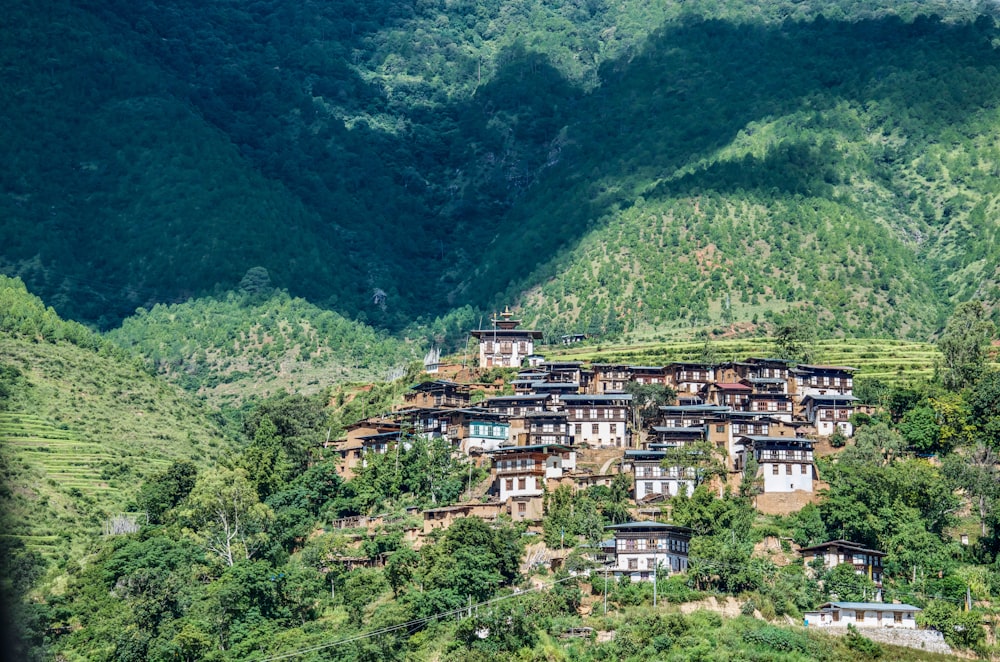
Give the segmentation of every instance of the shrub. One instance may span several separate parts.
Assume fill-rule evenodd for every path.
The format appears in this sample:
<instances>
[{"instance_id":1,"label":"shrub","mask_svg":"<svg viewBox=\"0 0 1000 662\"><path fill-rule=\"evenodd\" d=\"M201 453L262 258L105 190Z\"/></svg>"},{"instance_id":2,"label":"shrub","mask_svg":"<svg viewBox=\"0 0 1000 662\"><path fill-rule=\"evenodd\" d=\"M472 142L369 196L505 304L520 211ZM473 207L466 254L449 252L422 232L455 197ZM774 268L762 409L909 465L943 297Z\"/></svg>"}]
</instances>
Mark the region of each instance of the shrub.
<instances>
[{"instance_id":1,"label":"shrub","mask_svg":"<svg viewBox=\"0 0 1000 662\"><path fill-rule=\"evenodd\" d=\"M876 659L881 657L883 653L881 646L877 643L861 635L853 624L848 624L847 629L848 631L845 640L847 647L869 658Z\"/></svg>"}]
</instances>

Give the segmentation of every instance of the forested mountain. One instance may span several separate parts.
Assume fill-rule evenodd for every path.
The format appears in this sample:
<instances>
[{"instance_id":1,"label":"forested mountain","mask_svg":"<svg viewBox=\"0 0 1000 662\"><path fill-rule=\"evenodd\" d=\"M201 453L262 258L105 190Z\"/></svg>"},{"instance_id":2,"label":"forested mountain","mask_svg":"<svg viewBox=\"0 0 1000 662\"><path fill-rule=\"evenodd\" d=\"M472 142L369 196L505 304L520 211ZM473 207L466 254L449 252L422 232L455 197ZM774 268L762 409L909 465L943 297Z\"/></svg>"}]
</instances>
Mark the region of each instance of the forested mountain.
<instances>
[{"instance_id":1,"label":"forested mountain","mask_svg":"<svg viewBox=\"0 0 1000 662\"><path fill-rule=\"evenodd\" d=\"M481 310L515 301L553 330L623 330L649 325L727 323L808 304L830 331L924 335L940 326L942 312L957 299L996 297L1000 65L992 4L929 2L540 2L297 2L79 2L19 3L6 11L0 136L11 155L0 176L0 269L20 276L62 314L109 328L138 307L230 290L250 267L266 266L280 288L353 318L395 331L468 304Z\"/></svg>"},{"instance_id":2,"label":"forested mountain","mask_svg":"<svg viewBox=\"0 0 1000 662\"><path fill-rule=\"evenodd\" d=\"M121 327L110 332L107 338L145 357L151 368L187 389L208 396L216 404L239 404L245 397L274 395L281 392L315 393L337 382L383 380L391 370L400 369L420 357L416 343L403 343L331 311L323 310L281 291L239 292L216 298L208 297L173 305L158 305L126 319Z\"/></svg>"}]
</instances>

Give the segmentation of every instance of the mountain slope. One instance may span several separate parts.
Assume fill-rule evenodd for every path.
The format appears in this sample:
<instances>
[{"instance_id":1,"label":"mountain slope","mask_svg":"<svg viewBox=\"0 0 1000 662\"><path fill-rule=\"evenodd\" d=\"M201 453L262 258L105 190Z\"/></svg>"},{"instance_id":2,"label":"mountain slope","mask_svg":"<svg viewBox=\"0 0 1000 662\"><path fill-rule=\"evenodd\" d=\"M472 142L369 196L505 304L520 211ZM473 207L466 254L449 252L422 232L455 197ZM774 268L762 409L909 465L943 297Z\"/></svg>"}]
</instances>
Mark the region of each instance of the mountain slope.
<instances>
[{"instance_id":1,"label":"mountain slope","mask_svg":"<svg viewBox=\"0 0 1000 662\"><path fill-rule=\"evenodd\" d=\"M109 328L136 308L229 289L250 267L265 266L290 293L385 329L398 330L468 304L481 309L517 300L557 329L728 322L804 304L817 306L826 328L842 332L928 334L954 300L997 293L996 205L998 60L989 3L649 2L400 3L393 0L341 3L335 8L312 2L207 3L142 1L13 7L0 57L6 80L0 138L12 146L13 166L0 176L1 269L21 275L61 312Z\"/></svg>"},{"instance_id":2,"label":"mountain slope","mask_svg":"<svg viewBox=\"0 0 1000 662\"><path fill-rule=\"evenodd\" d=\"M47 554L63 554L101 532L109 517L134 507L132 500L142 480L178 459L214 464L224 457L232 445L211 413L178 388L152 376L127 355L75 323L62 322L18 281L0 277L0 380L0 458L3 468L2 511L5 537L19 539Z\"/></svg>"},{"instance_id":3,"label":"mountain slope","mask_svg":"<svg viewBox=\"0 0 1000 662\"><path fill-rule=\"evenodd\" d=\"M144 356L154 369L170 380L210 398L215 403L237 404L247 397L269 395L282 391L301 393L315 392L337 382L385 379L388 372L418 358L420 348L385 336L363 325L279 291L263 297L230 293L227 297L203 298L169 306L159 305L126 319L121 327L108 333L107 338Z\"/></svg>"}]
</instances>

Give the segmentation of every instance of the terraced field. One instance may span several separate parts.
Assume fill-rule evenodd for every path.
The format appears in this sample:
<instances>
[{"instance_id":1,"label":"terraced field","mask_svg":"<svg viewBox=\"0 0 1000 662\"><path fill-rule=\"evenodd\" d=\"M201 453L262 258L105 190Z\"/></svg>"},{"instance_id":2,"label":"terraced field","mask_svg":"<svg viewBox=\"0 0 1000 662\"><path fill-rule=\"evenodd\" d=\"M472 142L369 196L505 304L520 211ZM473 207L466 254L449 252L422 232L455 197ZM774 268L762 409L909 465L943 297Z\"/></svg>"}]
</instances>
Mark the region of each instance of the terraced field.
<instances>
[{"instance_id":1,"label":"terraced field","mask_svg":"<svg viewBox=\"0 0 1000 662\"><path fill-rule=\"evenodd\" d=\"M182 458L213 464L228 452L231 441L225 438L207 410L180 389L142 371L136 364L66 344L37 343L0 335L0 356L23 375L12 397L0 412L0 531L51 558L79 557L93 537L101 534L109 518L134 508L134 496L145 478Z\"/></svg>"},{"instance_id":2,"label":"terraced field","mask_svg":"<svg viewBox=\"0 0 1000 662\"><path fill-rule=\"evenodd\" d=\"M661 365L674 361L697 360L708 355L719 361L737 360L753 356L772 356L776 354L774 343L765 337L729 340L665 342L661 341L608 345L581 345L569 346L555 345L541 348L540 352L551 360L576 360L588 362L598 362ZM810 346L813 351L816 363L846 365L858 368L858 376L877 378L889 383L903 383L930 378L941 355L932 343L881 339L832 339L814 342Z\"/></svg>"}]
</instances>

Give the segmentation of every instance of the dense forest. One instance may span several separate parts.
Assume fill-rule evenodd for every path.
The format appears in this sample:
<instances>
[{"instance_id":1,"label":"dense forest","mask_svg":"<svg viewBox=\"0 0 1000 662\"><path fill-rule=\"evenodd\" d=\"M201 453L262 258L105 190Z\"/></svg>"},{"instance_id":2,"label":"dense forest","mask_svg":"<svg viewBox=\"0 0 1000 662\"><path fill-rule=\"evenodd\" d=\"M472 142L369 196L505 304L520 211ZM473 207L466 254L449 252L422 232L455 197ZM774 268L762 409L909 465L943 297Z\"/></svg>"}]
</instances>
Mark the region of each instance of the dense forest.
<instances>
[{"instance_id":1,"label":"dense forest","mask_svg":"<svg viewBox=\"0 0 1000 662\"><path fill-rule=\"evenodd\" d=\"M0 268L19 277L63 315L108 329L136 310L234 290L248 269L266 267L279 289L390 332L435 321L461 305L482 311L517 301L548 330L610 332L668 325L684 327L768 319L792 307L810 306L831 333L928 335L955 301L996 296L997 112L997 32L992 3L735 2L352 2L161 3L141 2L18 4L5 17L1 134L12 160L0 175Z\"/></svg>"}]
</instances>

